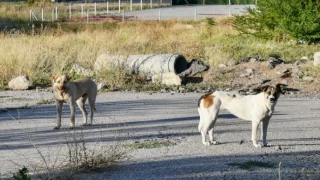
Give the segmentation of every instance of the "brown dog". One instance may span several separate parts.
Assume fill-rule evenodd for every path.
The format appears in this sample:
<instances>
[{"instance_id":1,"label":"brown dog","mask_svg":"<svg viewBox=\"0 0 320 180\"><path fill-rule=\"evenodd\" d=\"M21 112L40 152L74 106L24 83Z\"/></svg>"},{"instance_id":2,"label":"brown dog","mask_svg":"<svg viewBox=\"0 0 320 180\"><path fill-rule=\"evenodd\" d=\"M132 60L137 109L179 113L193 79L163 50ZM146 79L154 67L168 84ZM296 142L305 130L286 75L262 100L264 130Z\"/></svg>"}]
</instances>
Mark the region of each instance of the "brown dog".
<instances>
[{"instance_id":1,"label":"brown dog","mask_svg":"<svg viewBox=\"0 0 320 180\"><path fill-rule=\"evenodd\" d=\"M74 81L70 81L71 77L69 76L52 76L53 86L53 91L56 99L57 119L57 126L53 129L59 129L61 126L61 122L62 106L64 102L70 105L71 114L70 121L70 128L74 128L75 124L75 108L76 102L82 112L84 120L83 125L92 125L93 113L95 109L95 104L97 93L97 86L93 80L89 79L79 79ZM87 122L87 116L88 114L85 108L85 103L88 98L91 111L90 118L90 123Z\"/></svg>"}]
</instances>

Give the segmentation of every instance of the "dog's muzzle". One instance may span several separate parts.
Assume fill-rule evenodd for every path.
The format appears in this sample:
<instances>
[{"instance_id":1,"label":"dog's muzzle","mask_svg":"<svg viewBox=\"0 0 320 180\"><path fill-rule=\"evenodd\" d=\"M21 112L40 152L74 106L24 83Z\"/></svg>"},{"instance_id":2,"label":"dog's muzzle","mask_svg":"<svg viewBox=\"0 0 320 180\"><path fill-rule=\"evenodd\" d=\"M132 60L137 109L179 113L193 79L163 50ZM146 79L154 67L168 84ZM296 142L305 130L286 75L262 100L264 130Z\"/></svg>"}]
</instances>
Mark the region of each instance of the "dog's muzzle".
<instances>
[{"instance_id":1,"label":"dog's muzzle","mask_svg":"<svg viewBox=\"0 0 320 180\"><path fill-rule=\"evenodd\" d=\"M272 97L268 99L271 101L269 102L274 103L276 100L276 98Z\"/></svg>"}]
</instances>

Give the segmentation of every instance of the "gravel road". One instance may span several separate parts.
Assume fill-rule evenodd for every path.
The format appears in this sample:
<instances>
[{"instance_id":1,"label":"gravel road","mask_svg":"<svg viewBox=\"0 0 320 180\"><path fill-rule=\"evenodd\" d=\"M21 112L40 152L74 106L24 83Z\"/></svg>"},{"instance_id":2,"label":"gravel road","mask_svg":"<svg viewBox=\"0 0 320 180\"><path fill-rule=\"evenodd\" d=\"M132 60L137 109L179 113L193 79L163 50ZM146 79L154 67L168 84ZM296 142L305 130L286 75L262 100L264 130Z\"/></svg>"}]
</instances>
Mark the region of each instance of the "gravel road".
<instances>
[{"instance_id":1,"label":"gravel road","mask_svg":"<svg viewBox=\"0 0 320 180\"><path fill-rule=\"evenodd\" d=\"M268 139L273 146L262 148L254 148L250 140L251 126L249 122L240 120L222 109L215 130L216 139L222 144L210 146L202 146L200 134L197 130L198 119L197 102L201 94L195 93L146 93L119 92L99 93L96 105L97 109L93 126L84 128L80 126L82 119L81 111L77 108L75 130L68 130L70 112L67 104L63 108L62 130L54 130L56 113L54 104L41 104L45 102L52 102L53 94L49 91L0 91L0 98L0 154L0 178L11 176L10 172L15 172L24 165L28 167L41 164L42 160L34 145L43 153L49 164L56 157L65 157L66 150L62 147L69 134L82 132L88 145L93 144L99 139L104 145L108 146L119 142L127 144L149 141L170 142L170 146L148 149L128 149L129 159L122 160L117 166L96 172L76 174L76 179L228 179L278 179L279 173L283 179L320 179L320 128L319 124L320 112L320 99L298 99L289 98L282 96L279 101L269 126ZM274 167L258 167L257 162L263 162ZM254 166L250 167L236 166L241 163ZM281 167L279 172L279 162L281 162ZM10 111L4 111L6 107Z\"/></svg>"}]
</instances>

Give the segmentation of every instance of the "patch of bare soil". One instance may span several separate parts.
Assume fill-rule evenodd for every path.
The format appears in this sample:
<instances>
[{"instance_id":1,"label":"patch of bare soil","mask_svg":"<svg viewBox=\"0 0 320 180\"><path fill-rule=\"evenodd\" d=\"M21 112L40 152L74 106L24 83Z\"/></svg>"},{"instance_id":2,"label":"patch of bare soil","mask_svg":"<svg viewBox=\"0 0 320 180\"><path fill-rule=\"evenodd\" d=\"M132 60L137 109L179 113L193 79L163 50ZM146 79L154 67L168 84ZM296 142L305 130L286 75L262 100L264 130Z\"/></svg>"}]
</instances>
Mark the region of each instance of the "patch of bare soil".
<instances>
[{"instance_id":1,"label":"patch of bare soil","mask_svg":"<svg viewBox=\"0 0 320 180\"><path fill-rule=\"evenodd\" d=\"M315 77L303 75L302 66L297 63L294 64L284 63L276 65L273 69L268 62L261 62L253 61L230 66L221 65L220 67L211 68L203 75L203 79L204 83L215 83L222 84L228 87L238 90L244 90L249 92L262 86L266 85L270 85L280 83L287 85L286 90L286 96L293 97L320 98L320 81Z\"/></svg>"}]
</instances>

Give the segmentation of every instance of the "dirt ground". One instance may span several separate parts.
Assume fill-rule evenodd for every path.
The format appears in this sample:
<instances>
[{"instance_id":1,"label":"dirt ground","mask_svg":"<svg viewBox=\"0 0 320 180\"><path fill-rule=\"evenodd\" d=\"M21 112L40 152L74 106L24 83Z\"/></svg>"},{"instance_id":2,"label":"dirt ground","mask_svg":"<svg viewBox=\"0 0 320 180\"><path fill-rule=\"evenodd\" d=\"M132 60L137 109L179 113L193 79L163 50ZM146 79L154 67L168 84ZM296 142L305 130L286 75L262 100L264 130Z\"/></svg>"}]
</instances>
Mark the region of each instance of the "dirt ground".
<instances>
[{"instance_id":1,"label":"dirt ground","mask_svg":"<svg viewBox=\"0 0 320 180\"><path fill-rule=\"evenodd\" d=\"M219 83L226 86L236 90L252 91L255 89L265 85L281 83L287 85L286 90L286 97L308 98L312 98L311 99L320 97L320 82L317 77L309 76L307 74L304 70L303 66L311 66L310 62L302 64L294 63L284 63L276 65L274 68L270 69L267 61L260 62L252 61L230 66L222 65L217 68L212 68L207 72L203 74L203 79L204 83Z\"/></svg>"}]
</instances>

